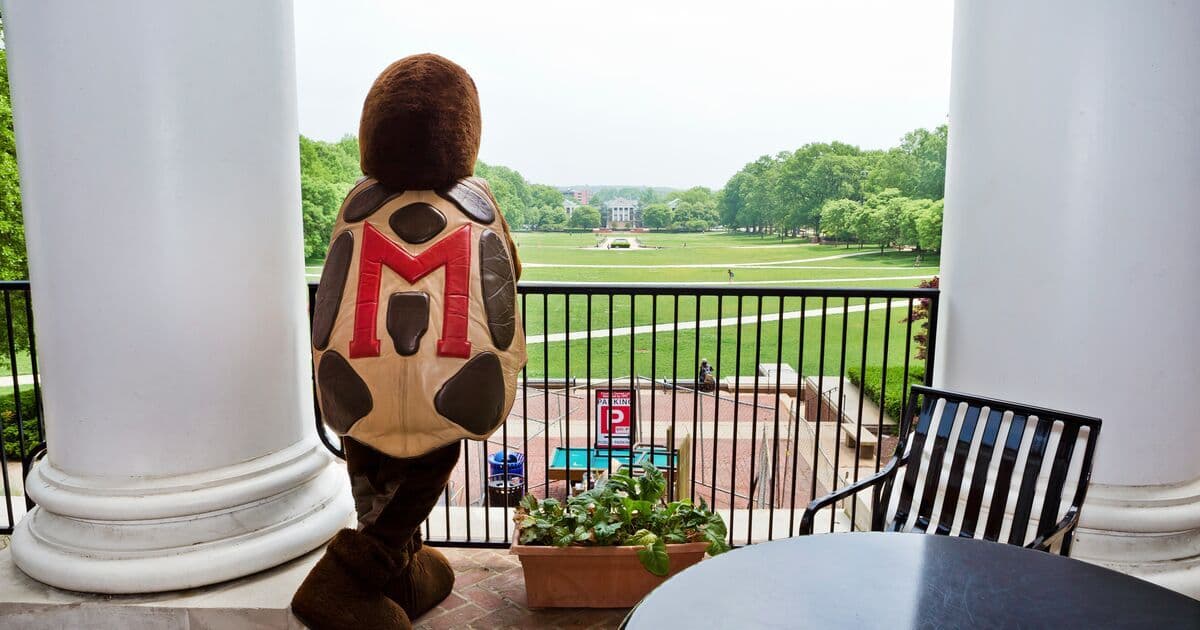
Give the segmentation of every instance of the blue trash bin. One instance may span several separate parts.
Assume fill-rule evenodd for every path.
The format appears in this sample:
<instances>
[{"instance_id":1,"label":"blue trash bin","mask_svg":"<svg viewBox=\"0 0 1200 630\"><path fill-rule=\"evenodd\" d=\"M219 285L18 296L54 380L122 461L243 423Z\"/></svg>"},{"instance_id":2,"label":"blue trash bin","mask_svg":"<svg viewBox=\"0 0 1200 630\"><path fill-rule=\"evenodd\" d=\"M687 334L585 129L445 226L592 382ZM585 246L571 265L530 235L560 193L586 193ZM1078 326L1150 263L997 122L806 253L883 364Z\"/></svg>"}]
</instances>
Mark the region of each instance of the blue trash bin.
<instances>
[{"instance_id":1,"label":"blue trash bin","mask_svg":"<svg viewBox=\"0 0 1200 630\"><path fill-rule=\"evenodd\" d=\"M496 451L490 455L488 459L489 467L489 476L504 475L506 471L510 477L515 476L524 477L525 473L524 468L525 458L522 452L515 451Z\"/></svg>"}]
</instances>

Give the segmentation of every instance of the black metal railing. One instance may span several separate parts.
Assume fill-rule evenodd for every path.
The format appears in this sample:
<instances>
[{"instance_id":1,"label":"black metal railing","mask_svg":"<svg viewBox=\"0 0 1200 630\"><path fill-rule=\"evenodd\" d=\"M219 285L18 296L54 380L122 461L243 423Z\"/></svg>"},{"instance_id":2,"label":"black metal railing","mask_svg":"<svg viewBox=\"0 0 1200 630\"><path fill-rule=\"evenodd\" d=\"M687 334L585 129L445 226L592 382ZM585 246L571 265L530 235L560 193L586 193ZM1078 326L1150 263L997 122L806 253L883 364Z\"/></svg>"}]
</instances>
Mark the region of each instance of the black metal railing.
<instances>
[{"instance_id":1,"label":"black metal railing","mask_svg":"<svg viewBox=\"0 0 1200 630\"><path fill-rule=\"evenodd\" d=\"M874 415L866 413L867 387L848 385L847 372L856 366L866 380L870 366L892 366L907 384L911 370L921 364L927 383L932 374L939 292L935 289L803 288L650 284L581 285L554 283L522 283L518 288L529 355L509 418L487 442L467 442L441 503L424 525L425 539L433 544L492 547L511 545L513 508L521 493L561 497L592 482L610 464L652 461L665 470L670 498L691 497L718 508L728 522L730 543L739 545L795 535L807 502L877 471L895 446L883 399ZM0 533L8 533L30 502L21 498L17 484L44 449L41 398L28 282L0 282L3 301L3 380L26 397L15 396L13 411L6 412L4 391L0 389L0 423L8 453L1 459L8 521L0 521ZM632 438L618 445L598 445L597 400L631 390ZM844 515L818 527L849 529L869 518L856 503L846 506ZM322 423L317 409L318 434L332 453L341 456L339 440ZM524 470L487 461L494 454L520 453ZM710 392L698 376L701 360L709 359L717 385ZM928 325L928 348L918 360L918 328ZM887 369L874 389L887 397ZM928 313L926 322L913 322L914 311ZM841 384L835 397L827 395L832 384Z\"/></svg>"},{"instance_id":2,"label":"black metal railing","mask_svg":"<svg viewBox=\"0 0 1200 630\"><path fill-rule=\"evenodd\" d=\"M11 534L17 521L34 504L23 493L23 481L34 461L45 452L45 430L42 411L42 394L37 362L36 339L33 327L33 311L29 281L0 281L0 294L3 322L0 326L0 431L0 480L3 484L4 496L0 534Z\"/></svg>"},{"instance_id":3,"label":"black metal railing","mask_svg":"<svg viewBox=\"0 0 1200 630\"><path fill-rule=\"evenodd\" d=\"M642 284L583 285L539 282L518 286L529 356L508 421L485 443L464 441L463 455L439 506L424 525L426 541L441 545L499 547L511 544L512 499L523 493L561 497L586 486L609 465L650 460L664 465L671 500L681 495L704 501L721 511L727 521L731 545L794 536L808 501L877 472L896 442L888 433L898 420L885 417L888 369L881 369L876 415L865 414L868 367L893 365L907 384L913 366L922 364L926 384L932 374L939 292L935 289L779 288ZM619 446L598 444L598 400L631 389L633 438ZM845 520L830 519L828 529L862 529L859 505L848 505ZM504 465L489 467L489 456L516 452L525 459L519 476ZM698 373L700 362L708 357L717 381L712 391L704 391ZM916 360L918 326L929 326L924 358ZM318 413L318 428L331 452L341 455L335 437L323 426ZM858 366L864 387L849 384L847 371ZM828 398L827 384L839 383L837 400ZM926 322L913 321L914 310L927 312ZM516 477L520 492L506 493ZM784 381L785 365L795 373Z\"/></svg>"}]
</instances>

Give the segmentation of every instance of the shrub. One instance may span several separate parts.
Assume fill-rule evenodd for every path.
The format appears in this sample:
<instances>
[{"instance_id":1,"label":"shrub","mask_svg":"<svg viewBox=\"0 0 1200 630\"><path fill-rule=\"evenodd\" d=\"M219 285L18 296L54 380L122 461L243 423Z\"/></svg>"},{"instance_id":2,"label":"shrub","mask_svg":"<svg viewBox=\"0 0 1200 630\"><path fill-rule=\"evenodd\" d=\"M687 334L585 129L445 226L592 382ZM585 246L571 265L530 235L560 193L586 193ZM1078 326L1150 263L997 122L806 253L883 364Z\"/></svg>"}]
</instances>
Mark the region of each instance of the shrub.
<instances>
[{"instance_id":1,"label":"shrub","mask_svg":"<svg viewBox=\"0 0 1200 630\"><path fill-rule=\"evenodd\" d=\"M892 366L887 368L886 395L882 406L886 414L898 423L902 415L902 404L906 397L904 393L910 385L923 383L925 374L924 365L910 365L908 382L904 383L904 366ZM865 384L861 370L856 367L847 368L847 375L851 382L863 389L866 396L876 404L880 404L880 388L883 378L883 369L879 366L867 366Z\"/></svg>"},{"instance_id":2,"label":"shrub","mask_svg":"<svg viewBox=\"0 0 1200 630\"><path fill-rule=\"evenodd\" d=\"M919 299L911 317L902 321L916 323L913 337L917 347L916 359L925 359L927 355L929 330L929 299ZM932 288L936 289L940 287L940 279L935 275L932 279L918 283L918 288Z\"/></svg>"},{"instance_id":3,"label":"shrub","mask_svg":"<svg viewBox=\"0 0 1200 630\"><path fill-rule=\"evenodd\" d=\"M38 425L35 397L32 388L21 391L21 408L25 441L22 449L16 416L16 398L14 394L0 395L0 439L2 439L5 456L11 460L19 461L42 440Z\"/></svg>"},{"instance_id":4,"label":"shrub","mask_svg":"<svg viewBox=\"0 0 1200 630\"><path fill-rule=\"evenodd\" d=\"M518 528L519 541L521 545L586 546L639 546L638 557L644 567L654 575L665 576L670 571L666 544L708 542L708 554L716 555L730 549L726 542L727 528L721 516L709 510L701 498L699 506L685 500L667 503L663 498L666 482L661 472L648 463L642 476L632 477L627 467L598 481L594 488L569 498L565 505L553 497L541 500L529 494L521 500L514 519Z\"/></svg>"},{"instance_id":5,"label":"shrub","mask_svg":"<svg viewBox=\"0 0 1200 630\"><path fill-rule=\"evenodd\" d=\"M672 227L672 232L703 232L708 230L709 226L708 222L700 219L693 219L682 222L676 222Z\"/></svg>"},{"instance_id":6,"label":"shrub","mask_svg":"<svg viewBox=\"0 0 1200 630\"><path fill-rule=\"evenodd\" d=\"M611 249L627 249L631 247L631 245L629 241L625 239L615 239L610 242L609 247Z\"/></svg>"}]
</instances>

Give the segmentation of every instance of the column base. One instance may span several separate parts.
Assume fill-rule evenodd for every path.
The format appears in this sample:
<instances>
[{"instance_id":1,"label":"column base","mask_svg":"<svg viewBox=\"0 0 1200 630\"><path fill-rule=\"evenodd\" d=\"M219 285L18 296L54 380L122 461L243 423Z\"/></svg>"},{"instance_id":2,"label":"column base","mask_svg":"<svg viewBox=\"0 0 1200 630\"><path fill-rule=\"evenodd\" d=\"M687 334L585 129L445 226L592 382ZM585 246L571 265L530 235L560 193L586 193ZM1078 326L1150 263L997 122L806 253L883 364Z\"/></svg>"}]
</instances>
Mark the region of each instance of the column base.
<instances>
[{"instance_id":1,"label":"column base","mask_svg":"<svg viewBox=\"0 0 1200 630\"><path fill-rule=\"evenodd\" d=\"M48 458L39 463L30 474L25 489L39 504L18 524L12 538L13 559L19 568L31 577L52 586L77 591L115 594L156 592L197 587L248 575L283 563L320 546L350 520L354 510L345 473L315 439L303 441L283 450L233 466L181 476L116 480L74 477L54 467Z\"/></svg>"},{"instance_id":2,"label":"column base","mask_svg":"<svg viewBox=\"0 0 1200 630\"><path fill-rule=\"evenodd\" d=\"M1075 558L1108 567L1163 586L1200 600L1200 479L1178 484L1139 487L1091 484L1071 555Z\"/></svg>"}]
</instances>

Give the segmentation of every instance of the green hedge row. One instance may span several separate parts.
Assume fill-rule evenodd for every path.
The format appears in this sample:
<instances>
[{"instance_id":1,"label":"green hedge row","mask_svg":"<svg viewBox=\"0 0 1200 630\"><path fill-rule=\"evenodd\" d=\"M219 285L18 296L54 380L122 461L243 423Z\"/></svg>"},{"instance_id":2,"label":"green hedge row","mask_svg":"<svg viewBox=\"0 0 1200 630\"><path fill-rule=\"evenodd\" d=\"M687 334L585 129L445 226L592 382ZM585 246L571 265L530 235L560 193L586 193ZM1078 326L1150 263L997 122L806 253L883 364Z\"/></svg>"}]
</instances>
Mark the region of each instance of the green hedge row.
<instances>
[{"instance_id":1,"label":"green hedge row","mask_svg":"<svg viewBox=\"0 0 1200 630\"><path fill-rule=\"evenodd\" d=\"M904 366L895 366L887 368L886 391L883 407L885 412L898 423L903 415L902 403L905 398L904 393L911 384L922 384L925 376L924 365L911 365L909 369L909 381L904 383ZM881 366L867 366L865 384L861 370L855 366L847 369L848 377L853 384L862 388L868 398L877 404L880 404L880 391L884 373Z\"/></svg>"},{"instance_id":2,"label":"green hedge row","mask_svg":"<svg viewBox=\"0 0 1200 630\"><path fill-rule=\"evenodd\" d=\"M27 452L42 441L38 425L34 392L32 388L21 391L21 414L24 433L24 448L22 448L16 415L16 396L12 393L0 396L0 439L2 439L4 452L9 461L20 461Z\"/></svg>"}]
</instances>

